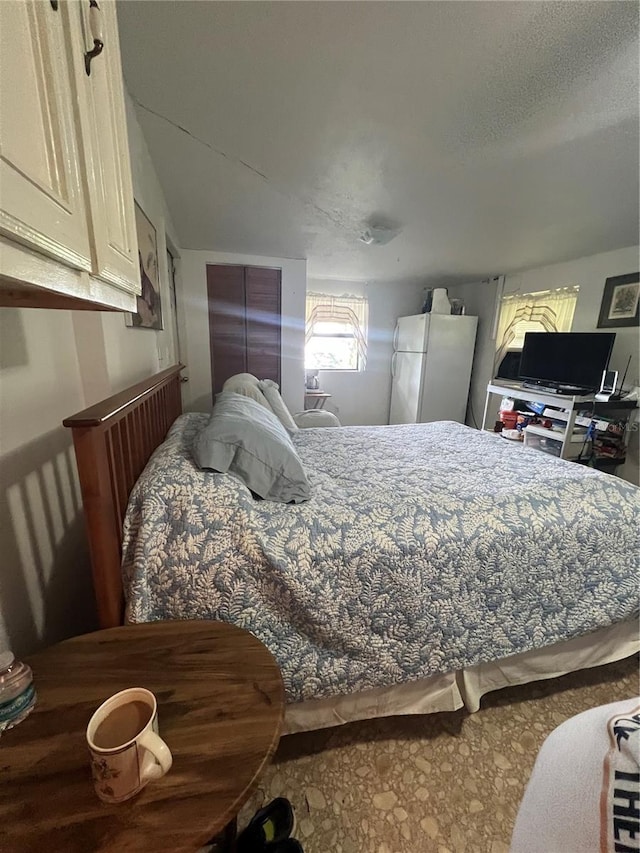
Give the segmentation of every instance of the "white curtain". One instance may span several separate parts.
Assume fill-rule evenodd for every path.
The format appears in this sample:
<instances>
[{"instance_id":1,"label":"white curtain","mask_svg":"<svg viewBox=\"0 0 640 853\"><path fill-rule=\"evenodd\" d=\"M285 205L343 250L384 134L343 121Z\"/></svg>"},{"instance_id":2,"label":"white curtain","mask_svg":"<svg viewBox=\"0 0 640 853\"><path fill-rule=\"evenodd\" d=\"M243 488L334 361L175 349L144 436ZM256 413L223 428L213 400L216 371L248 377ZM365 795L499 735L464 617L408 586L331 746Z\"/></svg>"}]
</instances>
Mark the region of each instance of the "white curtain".
<instances>
[{"instance_id":1,"label":"white curtain","mask_svg":"<svg viewBox=\"0 0 640 853\"><path fill-rule=\"evenodd\" d=\"M499 366L508 349L522 349L525 334L530 331L547 332L569 332L571 328L579 289L578 285L559 289L523 294L510 294L502 298L496 341L495 369Z\"/></svg>"},{"instance_id":2,"label":"white curtain","mask_svg":"<svg viewBox=\"0 0 640 853\"><path fill-rule=\"evenodd\" d=\"M338 323L345 327L345 331L353 332L358 352L358 362L360 370L364 369L366 361L367 343L368 303L367 298L354 296L338 296L313 292L308 292L306 299L306 328L305 337L307 342L312 335L316 324L325 322Z\"/></svg>"}]
</instances>

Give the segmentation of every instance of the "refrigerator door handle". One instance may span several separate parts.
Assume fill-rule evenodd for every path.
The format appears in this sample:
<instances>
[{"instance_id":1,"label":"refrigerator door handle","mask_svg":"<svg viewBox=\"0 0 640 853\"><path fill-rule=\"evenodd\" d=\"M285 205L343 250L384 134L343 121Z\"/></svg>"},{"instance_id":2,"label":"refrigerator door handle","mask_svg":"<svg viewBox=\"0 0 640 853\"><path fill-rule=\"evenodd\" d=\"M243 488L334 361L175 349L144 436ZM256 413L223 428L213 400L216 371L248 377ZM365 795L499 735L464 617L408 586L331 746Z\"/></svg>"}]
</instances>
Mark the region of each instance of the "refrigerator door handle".
<instances>
[{"instance_id":1,"label":"refrigerator door handle","mask_svg":"<svg viewBox=\"0 0 640 853\"><path fill-rule=\"evenodd\" d=\"M394 354L397 350L397 348L399 333L399 325L397 324L394 331L393 340L393 346Z\"/></svg>"},{"instance_id":2,"label":"refrigerator door handle","mask_svg":"<svg viewBox=\"0 0 640 853\"><path fill-rule=\"evenodd\" d=\"M397 356L397 353L398 352L394 351L392 356L391 365L391 377L395 379L395 364Z\"/></svg>"}]
</instances>

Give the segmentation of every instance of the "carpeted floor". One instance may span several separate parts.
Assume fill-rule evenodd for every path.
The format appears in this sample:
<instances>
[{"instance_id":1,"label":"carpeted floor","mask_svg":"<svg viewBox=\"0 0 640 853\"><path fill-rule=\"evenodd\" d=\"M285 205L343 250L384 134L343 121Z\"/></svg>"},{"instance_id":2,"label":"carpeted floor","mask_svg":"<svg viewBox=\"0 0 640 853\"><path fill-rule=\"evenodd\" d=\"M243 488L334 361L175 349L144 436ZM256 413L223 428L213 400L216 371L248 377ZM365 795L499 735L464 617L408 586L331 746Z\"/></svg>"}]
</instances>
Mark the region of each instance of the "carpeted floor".
<instances>
[{"instance_id":1,"label":"carpeted floor","mask_svg":"<svg viewBox=\"0 0 640 853\"><path fill-rule=\"evenodd\" d=\"M496 692L485 697L480 712L471 715L463 711L418 717L400 717L354 723L343 727L284 737L274 761L239 818L241 828L257 808L276 796L287 796L295 807L298 825L297 835L307 853L485 853L507 853L516 813L539 747L549 732L569 717L595 706L638 695L638 657L606 666L577 673L559 679Z\"/></svg>"}]
</instances>

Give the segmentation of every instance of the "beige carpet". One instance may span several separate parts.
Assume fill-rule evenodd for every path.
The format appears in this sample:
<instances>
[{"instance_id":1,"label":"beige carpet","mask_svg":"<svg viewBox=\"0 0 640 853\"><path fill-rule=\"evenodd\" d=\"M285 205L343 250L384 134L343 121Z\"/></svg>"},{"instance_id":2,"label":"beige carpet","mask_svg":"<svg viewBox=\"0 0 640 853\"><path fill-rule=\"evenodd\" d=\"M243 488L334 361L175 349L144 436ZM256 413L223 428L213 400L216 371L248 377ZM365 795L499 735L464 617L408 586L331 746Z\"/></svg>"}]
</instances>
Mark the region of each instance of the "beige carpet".
<instances>
[{"instance_id":1,"label":"beige carpet","mask_svg":"<svg viewBox=\"0 0 640 853\"><path fill-rule=\"evenodd\" d=\"M485 697L480 712L471 715L463 711L418 717L400 717L357 723L318 732L283 737L275 760L239 818L241 827L253 811L275 796L287 796L295 807L298 824L297 836L308 853L457 853L461 851L507 853L517 809L538 750L547 734L566 719L589 708L638 694L638 658L634 658L545 682L500 691Z\"/></svg>"}]
</instances>

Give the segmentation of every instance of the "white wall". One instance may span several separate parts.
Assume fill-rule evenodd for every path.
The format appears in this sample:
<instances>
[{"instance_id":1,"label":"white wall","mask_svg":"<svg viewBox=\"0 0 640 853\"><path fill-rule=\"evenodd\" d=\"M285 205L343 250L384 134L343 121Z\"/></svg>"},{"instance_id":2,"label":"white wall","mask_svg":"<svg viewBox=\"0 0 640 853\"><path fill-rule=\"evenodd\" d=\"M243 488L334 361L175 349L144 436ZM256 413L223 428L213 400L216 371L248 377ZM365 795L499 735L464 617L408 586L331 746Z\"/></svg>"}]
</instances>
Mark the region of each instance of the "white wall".
<instances>
[{"instance_id":1,"label":"white wall","mask_svg":"<svg viewBox=\"0 0 640 853\"><path fill-rule=\"evenodd\" d=\"M166 330L159 332L126 327L122 313L0 308L0 552L0 649L8 646L20 655L65 637L95 628L95 610L79 489L70 433L61 426L62 419L173 362L175 348L165 252L165 228L176 246L173 228L166 213L163 196L130 101L127 110L135 196L157 230L162 302Z\"/></svg>"},{"instance_id":2,"label":"white wall","mask_svg":"<svg viewBox=\"0 0 640 853\"><path fill-rule=\"evenodd\" d=\"M423 285L403 285L392 283L356 281L340 281L332 279L308 279L308 291L338 295L355 295L367 298L369 309L367 359L365 371L320 370L319 377L321 389L333 395L324 407L337 414L343 425L365 425L388 424L391 388L391 365L393 332L398 317L419 313L424 298Z\"/></svg>"},{"instance_id":3,"label":"white wall","mask_svg":"<svg viewBox=\"0 0 640 853\"><path fill-rule=\"evenodd\" d=\"M639 268L639 248L635 246L525 271L506 276L503 293L527 293L576 285L580 288L572 327L572 331L597 331L597 323L606 278L636 272ZM479 332L472 377L472 398L476 422L480 425L484 405L486 386L493 374L495 342L491 337L496 308L496 282L481 283L450 287L449 295L464 299L469 313L479 315ZM611 368L623 372L630 354L632 359L625 387L640 386L640 340L637 326L602 331L616 331L616 340L611 360ZM638 432L631 434L630 450L626 464L620 472L623 478L638 483Z\"/></svg>"},{"instance_id":4,"label":"white wall","mask_svg":"<svg viewBox=\"0 0 640 853\"><path fill-rule=\"evenodd\" d=\"M304 387L304 318L306 287L306 260L272 258L263 256L241 255L226 252L182 250L179 267L181 285L178 292L178 302L183 360L187 365L188 383L184 386L185 406L191 410L208 411L212 406L212 398L206 274L206 264L233 264L281 268L281 282L282 343L281 393L291 411L302 411Z\"/></svg>"}]
</instances>

